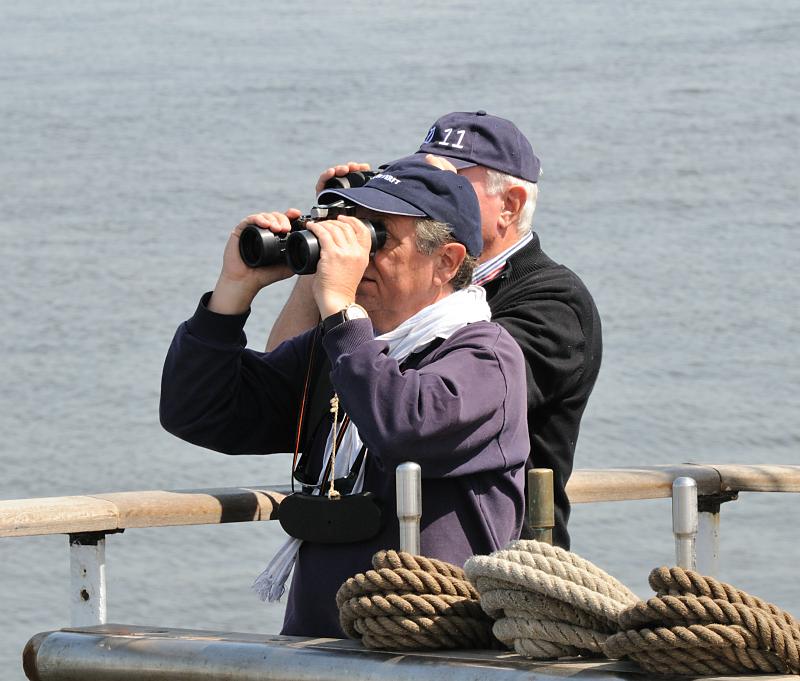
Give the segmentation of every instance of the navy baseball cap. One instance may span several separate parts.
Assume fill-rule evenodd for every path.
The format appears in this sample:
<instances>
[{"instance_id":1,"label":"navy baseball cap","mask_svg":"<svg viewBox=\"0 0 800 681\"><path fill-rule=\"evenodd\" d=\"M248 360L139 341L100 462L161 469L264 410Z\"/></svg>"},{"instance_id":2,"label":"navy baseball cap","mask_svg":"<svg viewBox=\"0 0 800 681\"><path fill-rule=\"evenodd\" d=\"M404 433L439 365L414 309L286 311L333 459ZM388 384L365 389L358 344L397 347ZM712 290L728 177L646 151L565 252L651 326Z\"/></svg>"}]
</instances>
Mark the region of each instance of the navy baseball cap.
<instances>
[{"instance_id":1,"label":"navy baseball cap","mask_svg":"<svg viewBox=\"0 0 800 681\"><path fill-rule=\"evenodd\" d=\"M538 182L541 169L540 161L534 153L530 143L513 122L479 110L475 112L455 112L444 115L433 124L419 149L417 154L432 154L445 157L458 169L479 165L534 183Z\"/></svg>"},{"instance_id":2,"label":"navy baseball cap","mask_svg":"<svg viewBox=\"0 0 800 681\"><path fill-rule=\"evenodd\" d=\"M447 224L455 240L463 244L470 255L477 257L482 250L481 215L477 197L469 181L453 172L441 170L425 162L424 157L410 156L392 163L384 168L363 186L345 189L329 189L320 193L317 200L322 205L343 198L368 209L383 213L416 217L426 217Z\"/></svg>"}]
</instances>

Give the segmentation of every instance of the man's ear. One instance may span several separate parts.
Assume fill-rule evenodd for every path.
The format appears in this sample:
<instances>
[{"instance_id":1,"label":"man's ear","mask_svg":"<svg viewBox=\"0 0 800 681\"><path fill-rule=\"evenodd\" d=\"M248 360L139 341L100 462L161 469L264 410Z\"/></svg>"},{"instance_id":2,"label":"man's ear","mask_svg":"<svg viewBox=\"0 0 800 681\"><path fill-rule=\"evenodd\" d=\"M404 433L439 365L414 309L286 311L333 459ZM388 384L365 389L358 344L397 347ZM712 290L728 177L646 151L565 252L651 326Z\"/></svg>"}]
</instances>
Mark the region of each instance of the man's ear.
<instances>
[{"instance_id":1,"label":"man's ear","mask_svg":"<svg viewBox=\"0 0 800 681\"><path fill-rule=\"evenodd\" d=\"M520 215L524 207L527 200L527 190L523 187L519 185L512 185L506 189L503 195L503 206L498 221L503 232L513 225L518 225Z\"/></svg>"},{"instance_id":2,"label":"man's ear","mask_svg":"<svg viewBox=\"0 0 800 681\"><path fill-rule=\"evenodd\" d=\"M434 283L438 286L443 286L447 284L454 278L466 256L466 248L462 243L452 242L444 245L439 249L438 256L434 273Z\"/></svg>"}]
</instances>

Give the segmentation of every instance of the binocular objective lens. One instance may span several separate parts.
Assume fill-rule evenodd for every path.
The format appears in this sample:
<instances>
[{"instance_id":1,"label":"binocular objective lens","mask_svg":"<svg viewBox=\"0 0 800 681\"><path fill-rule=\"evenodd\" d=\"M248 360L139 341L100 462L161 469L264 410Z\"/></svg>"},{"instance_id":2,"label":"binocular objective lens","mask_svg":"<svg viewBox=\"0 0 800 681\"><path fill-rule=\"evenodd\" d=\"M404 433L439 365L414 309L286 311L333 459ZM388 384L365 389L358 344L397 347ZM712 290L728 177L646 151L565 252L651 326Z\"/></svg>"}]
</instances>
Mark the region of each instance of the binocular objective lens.
<instances>
[{"instance_id":1,"label":"binocular objective lens","mask_svg":"<svg viewBox=\"0 0 800 681\"><path fill-rule=\"evenodd\" d=\"M263 243L257 227L250 225L244 229L240 235L240 241L239 245L241 258L249 267L256 267L260 263L263 252Z\"/></svg>"},{"instance_id":2,"label":"binocular objective lens","mask_svg":"<svg viewBox=\"0 0 800 681\"><path fill-rule=\"evenodd\" d=\"M292 233L289 237L287 243L286 255L289 266L296 274L309 274L315 272L318 264L320 252L319 242L314 234L306 229L301 231Z\"/></svg>"}]
</instances>

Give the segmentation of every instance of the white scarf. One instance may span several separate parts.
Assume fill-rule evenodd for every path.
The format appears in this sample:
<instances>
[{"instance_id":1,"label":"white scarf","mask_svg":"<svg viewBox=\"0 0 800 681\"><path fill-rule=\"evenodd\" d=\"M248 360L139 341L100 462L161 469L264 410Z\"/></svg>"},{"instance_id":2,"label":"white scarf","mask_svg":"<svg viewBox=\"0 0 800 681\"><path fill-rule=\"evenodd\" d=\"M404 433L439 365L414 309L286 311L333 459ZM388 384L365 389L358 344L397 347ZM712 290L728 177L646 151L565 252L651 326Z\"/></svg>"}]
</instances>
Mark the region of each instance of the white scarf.
<instances>
[{"instance_id":1,"label":"white scarf","mask_svg":"<svg viewBox=\"0 0 800 681\"><path fill-rule=\"evenodd\" d=\"M482 287L470 286L465 289L455 292L424 308L391 331L376 338L389 344L388 355L400 363L416 350L422 348L437 338L446 339L459 329L470 323L490 320L491 313ZM291 571L302 543L300 539L290 538L282 545L265 569L255 580L253 588L262 600L278 601L285 591L285 584ZM357 427L351 422L337 450L332 477L337 478L347 475L362 446ZM332 430L328 436L318 484L323 483L322 477L332 453ZM352 492L357 493L363 489L365 467L362 462ZM325 493L319 485L315 493Z\"/></svg>"}]
</instances>

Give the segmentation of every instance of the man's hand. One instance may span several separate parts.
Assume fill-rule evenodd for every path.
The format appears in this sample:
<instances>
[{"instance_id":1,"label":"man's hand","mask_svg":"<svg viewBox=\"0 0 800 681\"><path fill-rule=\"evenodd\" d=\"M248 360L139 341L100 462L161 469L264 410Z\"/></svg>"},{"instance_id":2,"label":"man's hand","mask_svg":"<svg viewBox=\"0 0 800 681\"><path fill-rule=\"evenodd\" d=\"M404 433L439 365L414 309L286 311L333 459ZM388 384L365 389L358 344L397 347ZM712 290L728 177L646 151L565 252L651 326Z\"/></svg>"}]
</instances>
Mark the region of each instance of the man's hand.
<instances>
[{"instance_id":1,"label":"man's hand","mask_svg":"<svg viewBox=\"0 0 800 681\"><path fill-rule=\"evenodd\" d=\"M240 234L249 223L278 235L284 235L291 230L290 220L300 216L300 210L290 209L285 213L276 212L252 214L243 219L232 231L225 247L222 270L209 303L209 310L223 314L239 314L247 311L253 299L259 290L275 282L292 276L293 272L284 262L272 266L253 268L249 267L242 261L239 251Z\"/></svg>"},{"instance_id":2,"label":"man's hand","mask_svg":"<svg viewBox=\"0 0 800 681\"><path fill-rule=\"evenodd\" d=\"M342 177L351 172L366 171L370 171L370 165L366 163L359 163L350 161L346 164L342 164L331 167L325 170L319 177L316 186L316 193L317 195L324 190L326 182L334 177Z\"/></svg>"},{"instance_id":3,"label":"man's hand","mask_svg":"<svg viewBox=\"0 0 800 681\"><path fill-rule=\"evenodd\" d=\"M371 235L365 224L353 216L341 216L337 219L308 224L308 229L316 235L320 244L320 258L312 287L312 291L322 320L355 301L356 291L368 263L371 246Z\"/></svg>"},{"instance_id":4,"label":"man's hand","mask_svg":"<svg viewBox=\"0 0 800 681\"><path fill-rule=\"evenodd\" d=\"M434 166L442 170L445 170L457 173L457 170L453 164L447 159L443 157L432 154L427 154L425 157L425 161L429 164Z\"/></svg>"}]
</instances>

